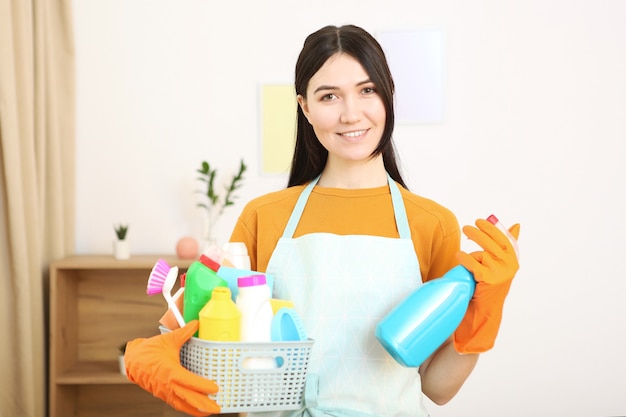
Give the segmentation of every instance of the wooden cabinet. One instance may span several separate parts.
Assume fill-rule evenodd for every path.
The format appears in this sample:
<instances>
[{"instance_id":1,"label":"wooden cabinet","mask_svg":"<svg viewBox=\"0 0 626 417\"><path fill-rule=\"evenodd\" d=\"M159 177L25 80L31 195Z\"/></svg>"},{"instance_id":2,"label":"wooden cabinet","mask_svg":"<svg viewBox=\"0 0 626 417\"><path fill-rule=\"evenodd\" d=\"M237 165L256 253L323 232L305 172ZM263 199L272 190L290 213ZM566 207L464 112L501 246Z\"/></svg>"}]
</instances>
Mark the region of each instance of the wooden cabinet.
<instances>
[{"instance_id":1,"label":"wooden cabinet","mask_svg":"<svg viewBox=\"0 0 626 417\"><path fill-rule=\"evenodd\" d=\"M70 257L50 263L50 336L49 417L93 417L110 416L165 417L184 416L129 381L120 372L118 362L119 348L124 342L139 337L147 337L158 334L158 321L167 308L161 295L150 296L146 295L146 286L151 269L158 258L163 258L172 266L177 266L183 271L192 261L179 259L174 256L146 255L132 257L128 260L116 260L110 255L86 255Z\"/></svg>"}]
</instances>

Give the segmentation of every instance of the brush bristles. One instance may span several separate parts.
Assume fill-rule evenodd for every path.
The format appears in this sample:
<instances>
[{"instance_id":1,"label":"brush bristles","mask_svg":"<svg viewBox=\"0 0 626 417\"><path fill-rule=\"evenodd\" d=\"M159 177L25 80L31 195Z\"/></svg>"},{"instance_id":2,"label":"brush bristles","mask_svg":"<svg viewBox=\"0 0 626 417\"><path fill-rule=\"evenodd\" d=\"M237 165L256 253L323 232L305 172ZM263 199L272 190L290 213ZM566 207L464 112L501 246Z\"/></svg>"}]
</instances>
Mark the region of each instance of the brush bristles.
<instances>
[{"instance_id":1,"label":"brush bristles","mask_svg":"<svg viewBox=\"0 0 626 417\"><path fill-rule=\"evenodd\" d=\"M146 293L149 295L153 295L161 293L164 283L168 273L171 268L164 259L159 259L155 264L150 274L147 286Z\"/></svg>"}]
</instances>

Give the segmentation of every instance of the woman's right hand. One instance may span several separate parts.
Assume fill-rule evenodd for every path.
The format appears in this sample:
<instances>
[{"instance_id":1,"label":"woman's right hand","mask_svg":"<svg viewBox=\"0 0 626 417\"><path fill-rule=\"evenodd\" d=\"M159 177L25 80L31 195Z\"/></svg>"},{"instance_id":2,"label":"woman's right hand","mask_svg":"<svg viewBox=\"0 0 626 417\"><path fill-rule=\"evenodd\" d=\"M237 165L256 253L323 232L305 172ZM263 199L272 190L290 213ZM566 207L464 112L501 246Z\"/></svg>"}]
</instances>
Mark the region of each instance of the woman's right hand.
<instances>
[{"instance_id":1,"label":"woman's right hand","mask_svg":"<svg viewBox=\"0 0 626 417\"><path fill-rule=\"evenodd\" d=\"M463 231L467 237L477 243L484 250L471 253L460 252L456 255L459 263L472 272L477 284L496 285L508 283L513 280L519 268L519 262L514 245L505 234L487 220L477 219L476 227L464 226ZM508 231L516 241L519 236L520 224L515 224Z\"/></svg>"},{"instance_id":2,"label":"woman's right hand","mask_svg":"<svg viewBox=\"0 0 626 417\"><path fill-rule=\"evenodd\" d=\"M221 410L218 404L207 396L210 394L216 394L220 388L212 381L195 374L182 367L180 363L180 350L184 343L192 337L198 329L198 320L190 322L184 327L165 334L158 335L148 338L138 338L127 343L124 359L126 370L129 380L161 399L177 410L197 417L219 414Z\"/></svg>"},{"instance_id":3,"label":"woman's right hand","mask_svg":"<svg viewBox=\"0 0 626 417\"><path fill-rule=\"evenodd\" d=\"M467 226L463 227L463 232L484 250L471 253L457 252L457 259L459 263L472 272L477 283L473 296L469 304L466 314L454 333L454 348L459 353L481 353L487 351L493 347L499 330L502 318L504 303L513 279L519 268L519 263L514 245L505 234L487 220L479 219L475 222L477 227ZM519 238L520 224L515 224L508 230L515 240Z\"/></svg>"}]
</instances>

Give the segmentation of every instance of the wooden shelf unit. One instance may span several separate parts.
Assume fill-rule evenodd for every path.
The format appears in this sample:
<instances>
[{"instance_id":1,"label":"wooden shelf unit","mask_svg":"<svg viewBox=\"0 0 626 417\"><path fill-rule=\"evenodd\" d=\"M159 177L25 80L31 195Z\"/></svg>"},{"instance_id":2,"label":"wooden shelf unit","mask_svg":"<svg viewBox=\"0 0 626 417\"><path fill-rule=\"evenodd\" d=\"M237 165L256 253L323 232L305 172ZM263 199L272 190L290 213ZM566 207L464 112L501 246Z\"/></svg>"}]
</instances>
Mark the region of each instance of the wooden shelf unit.
<instances>
[{"instance_id":1,"label":"wooden shelf unit","mask_svg":"<svg viewBox=\"0 0 626 417\"><path fill-rule=\"evenodd\" d=\"M50 266L49 417L98 417L106 415L142 417L155 416L170 417L186 415L177 412L163 402L129 381L120 372L118 362L119 348L123 343L138 337L148 337L158 334L158 321L168 307L161 295L150 296L146 295L146 286L151 269L159 258L163 258L172 266L178 266L182 273L194 260L180 260L176 256L150 255L134 256L127 260L117 260L111 255L76 255L52 262Z\"/></svg>"}]
</instances>

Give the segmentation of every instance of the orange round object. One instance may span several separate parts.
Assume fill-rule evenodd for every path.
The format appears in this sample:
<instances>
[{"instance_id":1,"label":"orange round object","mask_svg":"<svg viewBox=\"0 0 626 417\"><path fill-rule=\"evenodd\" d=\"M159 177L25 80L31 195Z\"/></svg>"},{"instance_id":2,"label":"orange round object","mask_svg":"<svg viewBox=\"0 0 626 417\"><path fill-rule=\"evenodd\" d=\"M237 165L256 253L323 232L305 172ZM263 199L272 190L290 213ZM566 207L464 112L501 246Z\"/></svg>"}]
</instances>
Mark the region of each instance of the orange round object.
<instances>
[{"instance_id":1,"label":"orange round object","mask_svg":"<svg viewBox=\"0 0 626 417\"><path fill-rule=\"evenodd\" d=\"M182 237L178 242L176 246L176 250L177 256L181 259L193 259L197 257L199 249L199 245L196 239L189 237Z\"/></svg>"}]
</instances>

